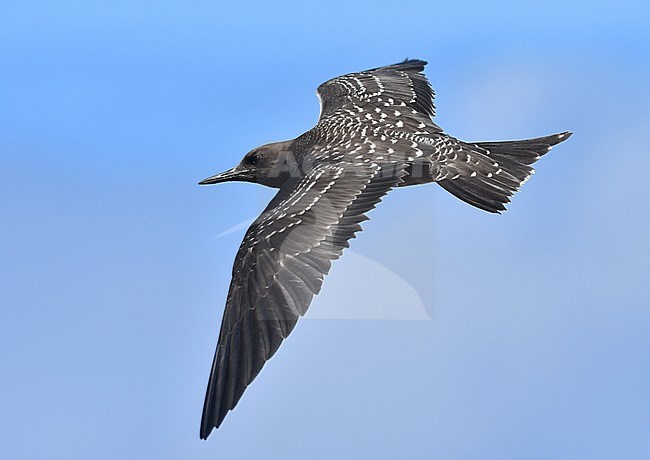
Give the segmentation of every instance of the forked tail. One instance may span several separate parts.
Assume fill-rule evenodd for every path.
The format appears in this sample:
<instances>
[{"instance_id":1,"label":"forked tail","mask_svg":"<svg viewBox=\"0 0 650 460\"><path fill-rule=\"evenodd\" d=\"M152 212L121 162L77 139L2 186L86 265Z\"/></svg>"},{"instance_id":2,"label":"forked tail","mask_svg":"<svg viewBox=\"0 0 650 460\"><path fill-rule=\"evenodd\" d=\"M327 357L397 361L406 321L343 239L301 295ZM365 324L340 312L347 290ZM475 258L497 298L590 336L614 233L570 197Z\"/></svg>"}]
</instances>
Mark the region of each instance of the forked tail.
<instances>
[{"instance_id":1,"label":"forked tail","mask_svg":"<svg viewBox=\"0 0 650 460\"><path fill-rule=\"evenodd\" d=\"M461 143L462 148L454 160L445 166L450 172L445 179L438 181L441 186L460 199L472 205L489 212L500 212L505 210L505 204L510 203L510 198L530 176L534 171L531 165L550 150L553 146L569 138L572 133L566 132L538 138L515 141L468 143Z\"/></svg>"}]
</instances>

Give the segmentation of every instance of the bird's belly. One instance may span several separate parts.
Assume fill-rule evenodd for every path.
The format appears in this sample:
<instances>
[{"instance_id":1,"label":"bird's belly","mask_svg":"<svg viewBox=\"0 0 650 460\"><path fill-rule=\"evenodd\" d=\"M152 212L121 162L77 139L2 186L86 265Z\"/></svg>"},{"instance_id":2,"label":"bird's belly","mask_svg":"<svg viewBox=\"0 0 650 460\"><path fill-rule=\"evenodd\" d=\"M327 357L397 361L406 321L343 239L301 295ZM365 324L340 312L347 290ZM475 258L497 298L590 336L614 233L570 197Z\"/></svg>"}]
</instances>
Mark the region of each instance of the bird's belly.
<instances>
[{"instance_id":1,"label":"bird's belly","mask_svg":"<svg viewBox=\"0 0 650 460\"><path fill-rule=\"evenodd\" d=\"M429 183L434 181L431 169L432 164L429 160L425 162L417 162L411 163L406 167L407 175L403 177L403 181L397 186L399 187Z\"/></svg>"}]
</instances>

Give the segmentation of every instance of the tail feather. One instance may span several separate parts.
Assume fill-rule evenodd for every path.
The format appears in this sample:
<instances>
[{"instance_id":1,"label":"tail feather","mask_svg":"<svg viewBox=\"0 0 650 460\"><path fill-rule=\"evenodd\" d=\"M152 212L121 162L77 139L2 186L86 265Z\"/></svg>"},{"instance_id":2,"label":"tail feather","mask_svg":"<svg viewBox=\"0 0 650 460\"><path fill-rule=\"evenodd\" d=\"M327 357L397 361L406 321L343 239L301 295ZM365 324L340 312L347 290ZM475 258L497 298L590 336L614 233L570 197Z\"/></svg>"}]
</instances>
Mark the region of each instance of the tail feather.
<instances>
[{"instance_id":1,"label":"tail feather","mask_svg":"<svg viewBox=\"0 0 650 460\"><path fill-rule=\"evenodd\" d=\"M555 145L569 138L572 133L566 132L539 138L515 141L462 143L454 159L445 165L445 178L437 181L442 187L462 200L472 205L489 212L500 212L505 210L505 204L510 203L510 198L534 172L531 165L545 154Z\"/></svg>"}]
</instances>

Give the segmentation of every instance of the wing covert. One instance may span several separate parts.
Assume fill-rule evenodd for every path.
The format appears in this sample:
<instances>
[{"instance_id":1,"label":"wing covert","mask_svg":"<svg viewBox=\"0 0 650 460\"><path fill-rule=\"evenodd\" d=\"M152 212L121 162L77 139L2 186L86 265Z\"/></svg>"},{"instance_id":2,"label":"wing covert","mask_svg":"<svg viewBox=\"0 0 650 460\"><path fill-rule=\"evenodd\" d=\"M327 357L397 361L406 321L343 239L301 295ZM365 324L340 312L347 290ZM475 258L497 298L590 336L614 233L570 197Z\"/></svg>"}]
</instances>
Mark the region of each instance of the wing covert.
<instances>
[{"instance_id":1,"label":"wing covert","mask_svg":"<svg viewBox=\"0 0 650 460\"><path fill-rule=\"evenodd\" d=\"M441 129L430 120L435 115L434 92L425 76L421 73L427 63L419 60L408 60L398 64L345 75L332 79L320 85L317 91L321 104L320 122L338 112L343 112L362 117L375 116L378 123L390 122L396 110L405 119L409 117L415 120L412 127L429 128L435 132ZM380 112L385 114L384 119L375 115Z\"/></svg>"}]
</instances>

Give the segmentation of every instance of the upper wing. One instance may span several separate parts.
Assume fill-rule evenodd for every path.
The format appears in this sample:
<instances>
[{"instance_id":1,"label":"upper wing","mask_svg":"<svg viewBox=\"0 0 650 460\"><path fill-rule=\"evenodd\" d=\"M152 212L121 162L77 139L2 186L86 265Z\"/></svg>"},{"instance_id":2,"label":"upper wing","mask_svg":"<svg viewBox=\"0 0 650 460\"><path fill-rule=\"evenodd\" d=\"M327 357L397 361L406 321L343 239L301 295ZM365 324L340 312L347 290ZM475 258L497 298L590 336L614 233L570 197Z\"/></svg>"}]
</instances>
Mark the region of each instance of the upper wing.
<instances>
[{"instance_id":1,"label":"upper wing","mask_svg":"<svg viewBox=\"0 0 650 460\"><path fill-rule=\"evenodd\" d=\"M339 161L335 163L316 164L304 177L290 178L247 232L236 257L232 278L206 395L201 426L201 438L206 439L213 428L220 425L228 411L234 408L246 388L292 330L299 316L304 315L314 295L320 291L324 275L329 271L331 261L337 259L366 218L364 214L375 206L387 192L399 183L404 172L403 165L398 162L383 163Z\"/></svg>"},{"instance_id":2,"label":"upper wing","mask_svg":"<svg viewBox=\"0 0 650 460\"><path fill-rule=\"evenodd\" d=\"M396 124L400 127L399 120L406 124L411 121L412 128L421 130L426 127L435 132L442 130L430 120L435 115L434 92L425 76L421 73L427 63L419 60L408 60L398 64L345 75L332 79L320 85L317 91L321 104L320 122L338 112L357 116L371 124Z\"/></svg>"}]
</instances>

